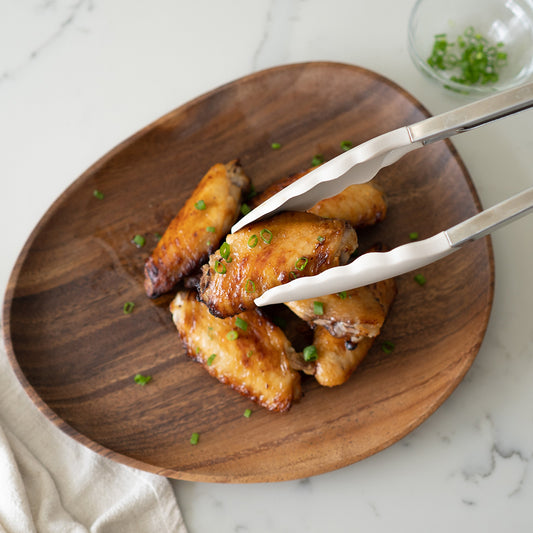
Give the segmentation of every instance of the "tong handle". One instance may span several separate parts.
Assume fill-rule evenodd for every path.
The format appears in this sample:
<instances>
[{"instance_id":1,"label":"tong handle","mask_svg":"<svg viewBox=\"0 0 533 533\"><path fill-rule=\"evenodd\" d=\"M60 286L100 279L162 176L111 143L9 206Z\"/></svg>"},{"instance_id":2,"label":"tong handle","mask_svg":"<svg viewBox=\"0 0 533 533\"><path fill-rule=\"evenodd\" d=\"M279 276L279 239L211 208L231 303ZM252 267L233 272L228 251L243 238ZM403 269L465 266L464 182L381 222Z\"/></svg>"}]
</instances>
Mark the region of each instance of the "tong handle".
<instances>
[{"instance_id":1,"label":"tong handle","mask_svg":"<svg viewBox=\"0 0 533 533\"><path fill-rule=\"evenodd\" d=\"M491 207L452 227L445 232L452 248L459 247L466 243L483 237L519 218L529 213L533 208L533 186Z\"/></svg>"},{"instance_id":2,"label":"tong handle","mask_svg":"<svg viewBox=\"0 0 533 533\"><path fill-rule=\"evenodd\" d=\"M424 120L407 127L412 142L420 142L425 145L469 130L523 110L533 107L533 81L520 86L491 96Z\"/></svg>"}]
</instances>

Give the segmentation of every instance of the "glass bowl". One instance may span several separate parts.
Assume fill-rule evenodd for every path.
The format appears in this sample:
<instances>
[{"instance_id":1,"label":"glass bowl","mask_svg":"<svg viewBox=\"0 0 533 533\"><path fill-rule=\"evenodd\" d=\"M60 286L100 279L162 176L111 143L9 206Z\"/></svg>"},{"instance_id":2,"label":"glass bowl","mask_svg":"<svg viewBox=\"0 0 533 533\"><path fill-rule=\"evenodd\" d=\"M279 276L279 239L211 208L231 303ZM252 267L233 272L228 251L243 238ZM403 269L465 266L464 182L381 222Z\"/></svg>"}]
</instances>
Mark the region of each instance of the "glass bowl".
<instances>
[{"instance_id":1,"label":"glass bowl","mask_svg":"<svg viewBox=\"0 0 533 533\"><path fill-rule=\"evenodd\" d=\"M533 72L533 0L418 0L414 6L410 15L408 29L408 46L411 57L415 64L422 72L448 89L467 94L486 94L510 88L526 82ZM455 43L451 49L456 57L462 53L457 40L469 29L487 40L487 46L493 46L507 55L504 65L497 69L499 77L497 81L467 85L451 79L453 75L462 74L460 69L435 69L428 64L428 59L432 54L435 37L445 35L445 41Z\"/></svg>"}]
</instances>

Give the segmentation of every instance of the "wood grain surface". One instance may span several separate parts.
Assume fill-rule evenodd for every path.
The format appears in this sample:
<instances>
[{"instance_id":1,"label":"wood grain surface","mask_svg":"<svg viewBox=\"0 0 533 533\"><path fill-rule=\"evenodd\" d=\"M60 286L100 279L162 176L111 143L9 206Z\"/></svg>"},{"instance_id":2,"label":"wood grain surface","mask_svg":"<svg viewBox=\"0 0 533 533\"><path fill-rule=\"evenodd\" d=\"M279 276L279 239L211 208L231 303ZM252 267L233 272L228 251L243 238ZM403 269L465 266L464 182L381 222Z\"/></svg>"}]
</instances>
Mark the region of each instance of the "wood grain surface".
<instances>
[{"instance_id":1,"label":"wood grain surface","mask_svg":"<svg viewBox=\"0 0 533 533\"><path fill-rule=\"evenodd\" d=\"M393 341L395 350L387 355L378 340L361 366L346 384L332 389L321 388L310 376L303 379L304 398L285 414L267 412L209 376L199 365L186 358L168 309L169 296L149 301L143 290L143 263L157 239L211 164L239 158L258 191L277 179L308 167L315 153L329 159L341 152L340 143L347 140L355 145L384 132L425 118L428 114L416 100L393 83L376 74L354 66L334 63L303 63L258 72L217 89L165 115L112 150L77 179L51 207L35 229L21 253L11 277L4 302L4 334L10 360L20 381L41 411L70 436L99 453L132 466L178 479L223 482L260 482L301 478L343 467L386 448L423 422L453 391L474 361L486 328L492 303L494 274L491 243L487 237L422 270L428 282L420 287L409 273L398 278L398 295L379 341ZM389 216L381 225L358 233L363 246L379 241L391 247L407 242L413 230L426 238L480 211L478 198L462 162L449 142L440 142L409 154L375 179L388 192ZM138 372L154 377L150 383L140 387L132 379ZM146 237L146 245L139 249L130 241L137 233ZM125 301L135 302L133 314L122 313ZM199 444L192 446L189 439L193 431L200 434ZM102 200L92 195L95 188L105 194ZM246 408L253 410L250 419L242 416ZM272 141L282 144L278 151L271 148Z\"/></svg>"}]
</instances>

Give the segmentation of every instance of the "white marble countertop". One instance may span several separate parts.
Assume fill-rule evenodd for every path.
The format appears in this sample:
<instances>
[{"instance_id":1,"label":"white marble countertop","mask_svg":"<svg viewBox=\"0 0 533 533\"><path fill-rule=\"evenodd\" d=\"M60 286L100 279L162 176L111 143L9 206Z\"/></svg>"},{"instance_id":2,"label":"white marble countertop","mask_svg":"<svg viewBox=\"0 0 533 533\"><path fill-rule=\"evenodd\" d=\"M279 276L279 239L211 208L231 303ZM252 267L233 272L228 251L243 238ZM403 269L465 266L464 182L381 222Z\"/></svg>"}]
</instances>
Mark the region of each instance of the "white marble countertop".
<instances>
[{"instance_id":1,"label":"white marble countertop","mask_svg":"<svg viewBox=\"0 0 533 533\"><path fill-rule=\"evenodd\" d=\"M23 2L0 0L0 154L2 254L0 265L0 289L4 292L11 269L28 235L55 198L94 161L138 129L190 99L231 80L273 65L314 60L330 60L356 64L382 73L416 96L433 114L464 103L460 96L441 90L415 70L407 51L407 19L414 0L330 0L248 0L189 2L182 0L30 0ZM532 321L533 219L529 216L493 235L496 272L495 300L487 334L477 358L464 381L439 410L404 439L379 454L344 469L304 480L270 484L232 485L172 481L189 532L216 532L431 531L527 532L533 530L533 333ZM533 184L533 110L453 139L485 206L489 206Z\"/></svg>"}]
</instances>

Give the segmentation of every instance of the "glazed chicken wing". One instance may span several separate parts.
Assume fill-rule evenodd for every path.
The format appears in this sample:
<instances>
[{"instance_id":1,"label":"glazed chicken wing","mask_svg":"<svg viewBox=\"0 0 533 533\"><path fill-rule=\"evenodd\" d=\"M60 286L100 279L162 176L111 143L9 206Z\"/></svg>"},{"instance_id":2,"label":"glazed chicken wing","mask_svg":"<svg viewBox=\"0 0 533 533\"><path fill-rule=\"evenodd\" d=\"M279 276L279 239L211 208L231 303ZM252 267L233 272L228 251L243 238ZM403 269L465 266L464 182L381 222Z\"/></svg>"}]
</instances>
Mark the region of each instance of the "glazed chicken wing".
<instances>
[{"instance_id":1,"label":"glazed chicken wing","mask_svg":"<svg viewBox=\"0 0 533 533\"><path fill-rule=\"evenodd\" d=\"M199 288L200 297L207 305L212 313L220 318L231 316L245 310L255 307L254 300L270 288L288 282L294 277L315 275L329 268L346 263L357 246L357 236L355 230L346 222L334 219L325 219L309 213L293 212L284 212L268 219L251 224L236 233L228 235L225 242L218 251L211 255L208 264L204 266Z\"/></svg>"},{"instance_id":2,"label":"glazed chicken wing","mask_svg":"<svg viewBox=\"0 0 533 533\"><path fill-rule=\"evenodd\" d=\"M375 339L367 337L363 338L356 344L354 344L341 338L332 336L325 328L317 327L315 331L314 340L314 345L317 351L317 358L315 366L315 378L321 385L331 387L339 385L346 382L369 351Z\"/></svg>"},{"instance_id":3,"label":"glazed chicken wing","mask_svg":"<svg viewBox=\"0 0 533 533\"><path fill-rule=\"evenodd\" d=\"M363 337L376 337L380 331L396 293L396 287L393 278L370 285L331 295L290 302L286 304L295 314L304 320L316 326L321 326L328 330L331 335L349 340L353 343L358 343Z\"/></svg>"},{"instance_id":4,"label":"glazed chicken wing","mask_svg":"<svg viewBox=\"0 0 533 533\"><path fill-rule=\"evenodd\" d=\"M337 218L348 222L357 229L376 224L385 218L387 210L387 203L381 190L372 183L365 183L350 186L340 193L330 198L325 198L307 211L325 218ZM313 169L309 169L276 182L252 200L250 207L254 208L284 188L305 175Z\"/></svg>"},{"instance_id":5,"label":"glazed chicken wing","mask_svg":"<svg viewBox=\"0 0 533 533\"><path fill-rule=\"evenodd\" d=\"M211 375L269 410L285 411L301 396L300 375L289 366L289 357L293 356L294 350L282 331L265 317L256 309L242 313L232 318L220 319L210 314L206 306L197 300L194 291L179 291L170 306L174 322L190 357L200 362Z\"/></svg>"},{"instance_id":6,"label":"glazed chicken wing","mask_svg":"<svg viewBox=\"0 0 533 533\"><path fill-rule=\"evenodd\" d=\"M242 194L249 186L249 179L236 160L226 164L215 164L202 179L191 196L170 224L145 265L145 289L148 296L154 298L173 289L183 278L193 272L218 246L238 216Z\"/></svg>"}]
</instances>

